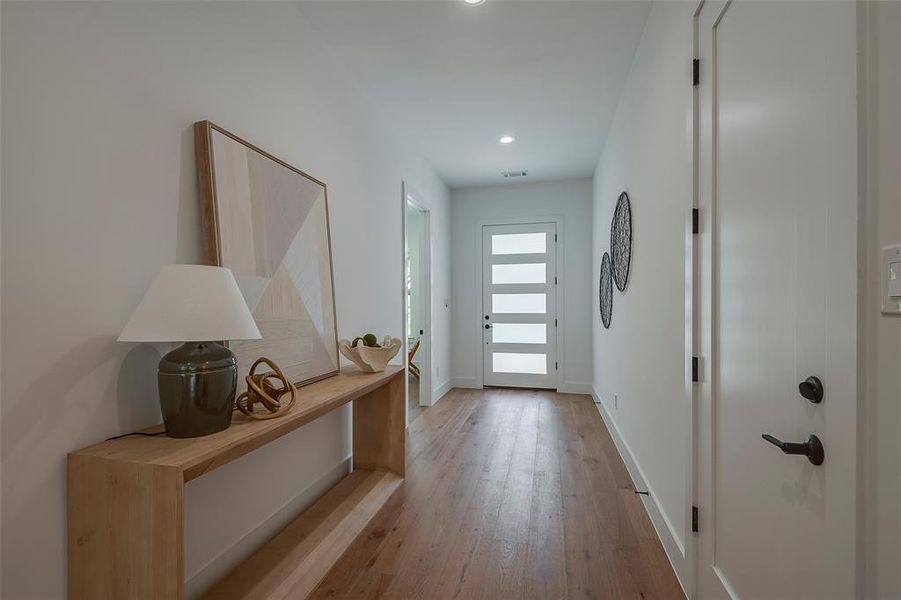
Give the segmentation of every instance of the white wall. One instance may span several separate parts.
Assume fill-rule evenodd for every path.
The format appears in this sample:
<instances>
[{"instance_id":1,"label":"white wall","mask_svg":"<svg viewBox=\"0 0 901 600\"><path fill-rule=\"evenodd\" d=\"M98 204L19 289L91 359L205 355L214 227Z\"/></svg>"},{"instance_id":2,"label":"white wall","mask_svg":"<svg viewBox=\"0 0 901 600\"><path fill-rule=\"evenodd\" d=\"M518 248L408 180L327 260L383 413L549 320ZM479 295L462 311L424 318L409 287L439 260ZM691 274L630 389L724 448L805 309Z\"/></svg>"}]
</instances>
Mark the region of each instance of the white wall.
<instances>
[{"instance_id":1,"label":"white wall","mask_svg":"<svg viewBox=\"0 0 901 600\"><path fill-rule=\"evenodd\" d=\"M451 343L453 384L460 387L476 387L481 385L482 335L482 287L479 277L481 238L481 225L486 222L503 223L505 219L516 220L559 216L563 219L562 232L558 233L563 244L564 259L563 288L563 316L558 333L558 355L562 373L560 390L576 393L589 393L591 378L591 340L589 328L591 305L591 183L589 179L564 181L514 184L455 190L451 193L453 289L452 311L453 329Z\"/></svg>"},{"instance_id":2,"label":"white wall","mask_svg":"<svg viewBox=\"0 0 901 600\"><path fill-rule=\"evenodd\" d=\"M631 198L633 238L630 281L624 294L614 288L611 328L604 330L597 307L593 305L594 388L615 433L621 436L626 462L649 492L649 511L681 579L685 575L679 554L684 552L687 466L689 438L689 399L686 394L685 309L685 242L687 217L691 204L689 137L691 15L694 4L686 2L661 2L653 5L594 177L592 298L597 298L601 254L610 247L610 224L618 195L626 190Z\"/></svg>"},{"instance_id":3,"label":"white wall","mask_svg":"<svg viewBox=\"0 0 901 600\"><path fill-rule=\"evenodd\" d=\"M155 380L156 363L166 346L116 344L115 338L161 264L200 261L201 242L191 123L208 118L328 183L339 333L344 338L365 331L402 335L401 179L413 184L433 213L435 297L444 298L450 287L448 190L430 168L381 131L351 88L343 84L322 54L325 43L309 30L295 6L285 3L2 3L2 365L2 598L61 598L65 596L65 456L68 451L160 421ZM195 591L309 501L309 495L345 472L349 448L350 411L343 409L187 486L187 568ZM449 314L436 314L436 364L449 371Z\"/></svg>"},{"instance_id":4,"label":"white wall","mask_svg":"<svg viewBox=\"0 0 901 600\"><path fill-rule=\"evenodd\" d=\"M862 395L866 398L864 434L860 436L865 475L864 516L865 546L864 597L885 599L901 597L901 431L901 371L898 367L901 354L901 317L880 314L880 299L882 287L881 247L901 244L901 127L901 72L897 66L901 55L901 3L895 2L861 3L867 34L863 37L864 63L864 81L868 98L862 109L867 133L868 173L865 192L869 199L863 225L865 229L864 267L865 297L862 302L866 343L862 350L867 386Z\"/></svg>"}]
</instances>

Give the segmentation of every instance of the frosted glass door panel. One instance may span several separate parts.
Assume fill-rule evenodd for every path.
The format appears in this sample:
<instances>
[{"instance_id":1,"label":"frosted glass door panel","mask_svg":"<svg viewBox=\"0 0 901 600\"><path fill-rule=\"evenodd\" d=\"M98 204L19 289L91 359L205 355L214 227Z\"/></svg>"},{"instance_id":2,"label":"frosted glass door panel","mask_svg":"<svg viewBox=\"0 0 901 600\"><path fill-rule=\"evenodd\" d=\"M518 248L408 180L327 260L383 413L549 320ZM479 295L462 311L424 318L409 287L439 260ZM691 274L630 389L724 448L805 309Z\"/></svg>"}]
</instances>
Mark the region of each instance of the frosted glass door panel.
<instances>
[{"instance_id":1,"label":"frosted glass door panel","mask_svg":"<svg viewBox=\"0 0 901 600\"><path fill-rule=\"evenodd\" d=\"M546 253L546 241L547 235L543 232L538 233L524 233L491 235L491 246L493 255L525 254Z\"/></svg>"},{"instance_id":2,"label":"frosted glass door panel","mask_svg":"<svg viewBox=\"0 0 901 600\"><path fill-rule=\"evenodd\" d=\"M546 263L520 263L518 264L496 264L492 265L492 284L519 284L546 283Z\"/></svg>"},{"instance_id":3,"label":"frosted glass door panel","mask_svg":"<svg viewBox=\"0 0 901 600\"><path fill-rule=\"evenodd\" d=\"M497 344L501 343L512 344L547 344L547 325L543 323L534 324L520 323L496 323L491 326L492 338L492 342Z\"/></svg>"},{"instance_id":4,"label":"frosted glass door panel","mask_svg":"<svg viewBox=\"0 0 901 600\"><path fill-rule=\"evenodd\" d=\"M546 313L546 294L542 293L532 294L492 294L492 311L496 314L542 314Z\"/></svg>"},{"instance_id":5,"label":"frosted glass door panel","mask_svg":"<svg viewBox=\"0 0 901 600\"><path fill-rule=\"evenodd\" d=\"M493 371L497 373L505 373L526 374L543 375L547 373L547 354L519 353L501 353L495 352L493 355Z\"/></svg>"}]
</instances>

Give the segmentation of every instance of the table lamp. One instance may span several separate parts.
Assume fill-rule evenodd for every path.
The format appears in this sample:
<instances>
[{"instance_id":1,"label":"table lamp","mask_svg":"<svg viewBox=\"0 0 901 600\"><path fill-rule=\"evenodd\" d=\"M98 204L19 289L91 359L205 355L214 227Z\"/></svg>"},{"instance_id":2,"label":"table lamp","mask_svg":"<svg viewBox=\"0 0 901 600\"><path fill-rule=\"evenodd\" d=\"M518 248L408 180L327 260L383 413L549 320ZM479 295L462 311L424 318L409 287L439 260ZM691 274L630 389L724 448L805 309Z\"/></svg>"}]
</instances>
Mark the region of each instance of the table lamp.
<instances>
[{"instance_id":1,"label":"table lamp","mask_svg":"<svg viewBox=\"0 0 901 600\"><path fill-rule=\"evenodd\" d=\"M171 437L182 438L199 437L223 430L230 426L237 385L237 361L233 352L218 341L256 339L262 337L231 270L222 267L193 265L167 265L160 270L117 340L127 342L186 342L164 356L159 363L158 381L161 410L167 433Z\"/></svg>"}]
</instances>

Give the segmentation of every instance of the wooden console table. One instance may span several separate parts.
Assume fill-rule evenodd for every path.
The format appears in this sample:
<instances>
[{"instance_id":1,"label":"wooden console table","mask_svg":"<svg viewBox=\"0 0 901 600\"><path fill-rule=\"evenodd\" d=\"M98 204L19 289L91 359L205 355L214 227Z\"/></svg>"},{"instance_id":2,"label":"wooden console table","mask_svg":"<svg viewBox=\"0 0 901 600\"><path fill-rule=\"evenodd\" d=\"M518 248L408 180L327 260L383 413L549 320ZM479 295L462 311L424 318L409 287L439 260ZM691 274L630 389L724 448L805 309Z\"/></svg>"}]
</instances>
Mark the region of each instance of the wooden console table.
<instances>
[{"instance_id":1,"label":"wooden console table","mask_svg":"<svg viewBox=\"0 0 901 600\"><path fill-rule=\"evenodd\" d=\"M391 366L384 373L368 374L349 367L338 375L302 388L295 408L283 418L264 421L242 420L237 413L230 429L205 437L188 439L136 436L108 441L68 454L68 598L75 600L184 598L185 585L183 484L252 451L349 402L353 402L353 472L332 488L280 533L228 575L208 595L212 598L304 598L310 593L403 480L405 460L405 417L403 369ZM144 431L160 431L161 426Z\"/></svg>"}]
</instances>

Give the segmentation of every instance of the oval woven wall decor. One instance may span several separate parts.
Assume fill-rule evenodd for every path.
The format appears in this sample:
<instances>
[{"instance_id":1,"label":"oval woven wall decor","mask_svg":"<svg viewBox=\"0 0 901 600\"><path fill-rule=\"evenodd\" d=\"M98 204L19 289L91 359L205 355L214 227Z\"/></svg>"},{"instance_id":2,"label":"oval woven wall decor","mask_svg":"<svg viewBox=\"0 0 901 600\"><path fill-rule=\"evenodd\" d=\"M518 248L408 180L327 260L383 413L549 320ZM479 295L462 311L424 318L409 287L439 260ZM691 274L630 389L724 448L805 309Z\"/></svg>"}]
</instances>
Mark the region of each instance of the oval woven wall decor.
<instances>
[{"instance_id":1,"label":"oval woven wall decor","mask_svg":"<svg viewBox=\"0 0 901 600\"><path fill-rule=\"evenodd\" d=\"M609 329L611 324L612 317L613 297L612 264L609 253L604 252L600 268L599 283L599 309L602 321L605 328Z\"/></svg>"},{"instance_id":2,"label":"oval woven wall decor","mask_svg":"<svg viewBox=\"0 0 901 600\"><path fill-rule=\"evenodd\" d=\"M630 272L632 241L632 223L630 199L627 193L623 192L618 198L611 226L611 251L613 279L619 292L624 292L628 283Z\"/></svg>"}]
</instances>

